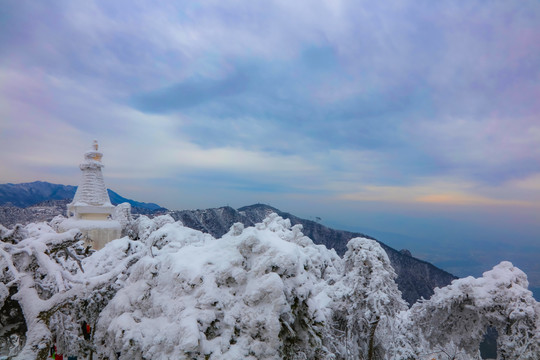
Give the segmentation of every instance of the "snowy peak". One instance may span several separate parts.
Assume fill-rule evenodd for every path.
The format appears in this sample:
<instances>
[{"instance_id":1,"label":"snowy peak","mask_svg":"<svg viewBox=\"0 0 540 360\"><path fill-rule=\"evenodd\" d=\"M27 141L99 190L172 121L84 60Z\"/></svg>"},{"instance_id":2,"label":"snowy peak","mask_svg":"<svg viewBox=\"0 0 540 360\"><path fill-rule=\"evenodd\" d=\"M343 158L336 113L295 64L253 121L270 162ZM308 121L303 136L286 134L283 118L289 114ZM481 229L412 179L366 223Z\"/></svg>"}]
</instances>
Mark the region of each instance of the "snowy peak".
<instances>
[{"instance_id":1,"label":"snowy peak","mask_svg":"<svg viewBox=\"0 0 540 360\"><path fill-rule=\"evenodd\" d=\"M246 226L253 226L256 222L251 221L246 215L228 206L224 207L207 209L172 211L168 213L176 220L180 220L185 226L208 233L217 238L222 236L227 233L233 224L239 222Z\"/></svg>"}]
</instances>

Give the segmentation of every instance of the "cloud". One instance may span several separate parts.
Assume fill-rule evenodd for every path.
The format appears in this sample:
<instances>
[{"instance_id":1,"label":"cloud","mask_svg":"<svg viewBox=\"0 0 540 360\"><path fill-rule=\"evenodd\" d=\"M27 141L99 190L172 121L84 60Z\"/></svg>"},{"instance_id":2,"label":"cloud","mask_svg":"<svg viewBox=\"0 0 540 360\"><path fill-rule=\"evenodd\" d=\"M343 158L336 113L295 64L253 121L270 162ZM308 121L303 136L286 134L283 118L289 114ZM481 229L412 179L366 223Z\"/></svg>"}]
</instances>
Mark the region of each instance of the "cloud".
<instances>
[{"instance_id":1,"label":"cloud","mask_svg":"<svg viewBox=\"0 0 540 360\"><path fill-rule=\"evenodd\" d=\"M420 122L408 129L418 141L415 145L419 150L429 154L435 162L439 164L443 173L451 173L492 184L500 183L530 175L537 171L536 166L540 158L540 150L535 146L540 140L538 127L535 115L524 118L503 119L495 117L471 119L451 118Z\"/></svg>"},{"instance_id":2,"label":"cloud","mask_svg":"<svg viewBox=\"0 0 540 360\"><path fill-rule=\"evenodd\" d=\"M515 181L489 186L460 178L452 178L436 177L417 179L417 181L409 185L401 185L387 186L376 184L355 184L351 182L348 186L340 183L341 192L337 191L337 197L342 200L353 201L383 202L409 204L418 204L452 206L496 206L501 208L508 207L539 208L540 195L530 191L538 186L538 173L524 180Z\"/></svg>"},{"instance_id":3,"label":"cloud","mask_svg":"<svg viewBox=\"0 0 540 360\"><path fill-rule=\"evenodd\" d=\"M449 205L500 205L507 206L505 205L518 206L534 206L532 202L512 200L491 199L484 197L467 194L453 193L441 193L439 194L432 194L416 198L414 202L427 203Z\"/></svg>"},{"instance_id":4,"label":"cloud","mask_svg":"<svg viewBox=\"0 0 540 360\"><path fill-rule=\"evenodd\" d=\"M39 155L54 137L58 150L97 137L109 148L111 176L143 179L178 176L179 168L196 173L249 173L255 189L267 176L284 188L299 187L286 181L304 184L314 191L354 194L353 198L401 199L400 191L419 189L408 201L420 199L443 202L520 201L524 198L510 183L534 175L539 160L537 115L540 90L537 80L540 57L538 48L540 7L534 0L515 3L473 1L458 6L448 1L420 4L413 2L377 3L345 1L271 1L262 5L243 1L192 3L113 2L93 1L82 3L56 1L47 5L19 2L6 7L0 44L0 76L2 84L0 103L10 131L26 149L18 154L10 150L18 164L48 163L27 151L39 143ZM485 186L510 192L508 198L497 197L481 189ZM16 147L14 139L4 134L3 148ZM446 184L434 187L426 177ZM365 188L360 192L353 186L360 182ZM55 135L45 134L45 128L54 129ZM459 187L454 182L474 185Z\"/></svg>"},{"instance_id":5,"label":"cloud","mask_svg":"<svg viewBox=\"0 0 540 360\"><path fill-rule=\"evenodd\" d=\"M252 79L243 69L225 75L225 77L220 79L206 78L193 78L178 84L146 93L133 96L132 102L137 109L150 113L166 113L205 104L212 101L221 101L225 98L245 93L249 90Z\"/></svg>"},{"instance_id":6,"label":"cloud","mask_svg":"<svg viewBox=\"0 0 540 360\"><path fill-rule=\"evenodd\" d=\"M507 249L531 249L539 231L540 177L538 172L540 133L538 118L540 111L540 4L537 0L510 1L393 1L387 2L306 0L253 2L241 0L200 2L103 0L78 1L52 0L46 2L14 1L3 4L0 19L0 182L20 182L42 180L75 185L81 175L77 166L94 137L101 141L106 185L126 196L176 209L265 202L302 216L321 216L339 227L362 231L361 226L383 229L423 239L413 253L428 254L424 244L431 243L433 256L447 240L446 254L464 257L474 244L504 243L504 256L484 255L482 270L512 253Z\"/></svg>"}]
</instances>

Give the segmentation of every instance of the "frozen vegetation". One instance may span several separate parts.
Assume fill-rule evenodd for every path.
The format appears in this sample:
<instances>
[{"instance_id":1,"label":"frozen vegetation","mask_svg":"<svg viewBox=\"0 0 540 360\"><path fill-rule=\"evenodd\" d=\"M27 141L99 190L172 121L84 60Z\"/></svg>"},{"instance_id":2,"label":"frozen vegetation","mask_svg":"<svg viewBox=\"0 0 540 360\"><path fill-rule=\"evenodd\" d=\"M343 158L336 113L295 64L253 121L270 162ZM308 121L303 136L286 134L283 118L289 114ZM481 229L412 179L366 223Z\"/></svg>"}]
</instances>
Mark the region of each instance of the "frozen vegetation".
<instances>
[{"instance_id":1,"label":"frozen vegetation","mask_svg":"<svg viewBox=\"0 0 540 360\"><path fill-rule=\"evenodd\" d=\"M150 219L144 216L125 223L125 237L113 241L100 251L87 251L77 229L59 234L52 228L59 220L6 229L0 226L0 322L0 355L17 359L45 359L51 344L56 343L59 354L105 359L480 359L478 347L488 326L498 330L498 355L500 359L538 360L540 352L540 305L532 298L525 273L504 261L480 277L455 280L451 285L436 290L431 299L418 302L408 309L395 283L396 275L385 252L376 241L363 238L350 239L344 258L303 235L301 227L272 213L263 222L247 228L237 222L221 239L186 227L166 215ZM91 333L85 333L87 323Z\"/></svg>"}]
</instances>

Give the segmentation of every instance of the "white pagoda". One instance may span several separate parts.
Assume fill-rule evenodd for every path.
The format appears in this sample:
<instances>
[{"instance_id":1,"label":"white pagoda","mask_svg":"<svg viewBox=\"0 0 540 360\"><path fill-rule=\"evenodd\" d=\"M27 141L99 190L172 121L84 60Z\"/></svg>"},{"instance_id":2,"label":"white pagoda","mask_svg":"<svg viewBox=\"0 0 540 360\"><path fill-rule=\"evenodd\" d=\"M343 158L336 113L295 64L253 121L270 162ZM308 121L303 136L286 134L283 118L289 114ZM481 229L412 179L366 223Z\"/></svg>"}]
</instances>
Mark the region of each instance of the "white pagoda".
<instances>
[{"instance_id":1,"label":"white pagoda","mask_svg":"<svg viewBox=\"0 0 540 360\"><path fill-rule=\"evenodd\" d=\"M105 185L101 169L105 166L101 162L103 154L98 151L98 144L95 139L92 148L84 154L84 162L79 165L82 172L82 178L72 202L67 205L67 216L69 217L60 224L60 231L66 231L73 228L78 228L82 232L87 244L96 250L103 248L107 242L121 237L121 226L119 222L111 219L113 213L115 208L111 203Z\"/></svg>"}]
</instances>

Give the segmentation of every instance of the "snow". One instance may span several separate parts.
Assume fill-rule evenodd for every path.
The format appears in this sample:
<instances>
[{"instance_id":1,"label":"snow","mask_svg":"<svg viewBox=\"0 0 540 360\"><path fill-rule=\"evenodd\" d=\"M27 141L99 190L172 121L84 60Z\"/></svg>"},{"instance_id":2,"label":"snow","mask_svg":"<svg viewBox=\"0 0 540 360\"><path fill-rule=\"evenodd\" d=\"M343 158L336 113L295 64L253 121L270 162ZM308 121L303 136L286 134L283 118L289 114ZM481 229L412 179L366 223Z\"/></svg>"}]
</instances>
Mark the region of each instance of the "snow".
<instances>
[{"instance_id":1,"label":"snow","mask_svg":"<svg viewBox=\"0 0 540 360\"><path fill-rule=\"evenodd\" d=\"M491 270L484 273L481 278L469 277L453 281L451 285L435 290L435 294L428 300L413 306L410 314L412 318L416 318L416 323L422 323L431 324L436 323L441 325L426 330L428 334L427 340L434 343L451 342L461 349L469 357L478 356L478 347L487 326L495 327L499 335L499 341L504 345L497 350L507 358L518 358L535 359L540 352L540 305L534 299L528 288L527 275L507 261L503 261Z\"/></svg>"},{"instance_id":2,"label":"snow","mask_svg":"<svg viewBox=\"0 0 540 360\"><path fill-rule=\"evenodd\" d=\"M121 225L122 229L125 229L129 223L134 219L132 219L131 210L131 204L126 202L119 204L115 207L113 212L112 215L112 219L116 221Z\"/></svg>"},{"instance_id":3,"label":"snow","mask_svg":"<svg viewBox=\"0 0 540 360\"><path fill-rule=\"evenodd\" d=\"M503 262L479 278L458 279L445 288L437 289L433 297L407 309L394 280L396 275L384 250L373 240L358 238L349 241L347 254L341 260L334 251L314 243L302 233L302 227L271 213L263 222L247 228L238 222L220 239L184 226L167 215L150 218L141 216L135 220L126 217L125 237L111 241L102 250L86 252L77 229L59 234L46 223L31 224L16 231L0 228L1 239L11 239L0 242L0 266L4 269L0 280L0 305L10 298L19 301L27 327L23 349L13 347L6 350L19 359L35 358L55 340L60 353L84 356L94 352L95 357L121 359L280 359L367 358L370 351L383 359L403 358L432 359L445 352L459 359L478 359L478 343L487 325L495 326L501 335L500 351L508 358L534 359L539 350L540 308L530 293L526 275L508 262ZM85 339L80 331L82 322L90 325L94 331L89 339ZM16 293L11 297L9 291L16 285Z\"/></svg>"},{"instance_id":4,"label":"snow","mask_svg":"<svg viewBox=\"0 0 540 360\"><path fill-rule=\"evenodd\" d=\"M287 322L292 329L296 316L290 304L305 301L314 322L324 320L324 310L318 306L329 302L328 294L319 296L324 288L320 268L332 263L335 254L327 252L325 259L319 251L302 251L301 247L288 241L294 239L289 223L277 217L255 228L242 229L241 225L235 224L227 235L217 240L208 235L186 228L179 224L158 220L166 223L148 236L149 222L143 216L139 228L142 234L141 239L152 246L152 256L144 257L133 267L130 278L105 309L98 326L99 338L127 358L139 353L144 357L150 357L158 351L166 357L182 358L186 352L206 355L216 359L259 358L279 358L281 322Z\"/></svg>"}]
</instances>

